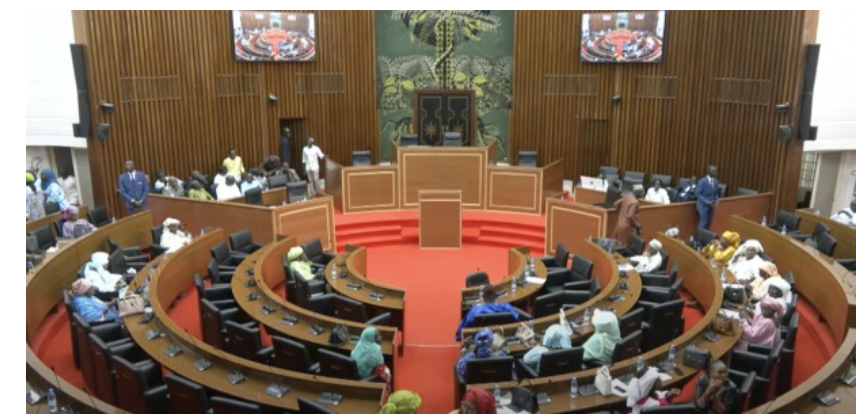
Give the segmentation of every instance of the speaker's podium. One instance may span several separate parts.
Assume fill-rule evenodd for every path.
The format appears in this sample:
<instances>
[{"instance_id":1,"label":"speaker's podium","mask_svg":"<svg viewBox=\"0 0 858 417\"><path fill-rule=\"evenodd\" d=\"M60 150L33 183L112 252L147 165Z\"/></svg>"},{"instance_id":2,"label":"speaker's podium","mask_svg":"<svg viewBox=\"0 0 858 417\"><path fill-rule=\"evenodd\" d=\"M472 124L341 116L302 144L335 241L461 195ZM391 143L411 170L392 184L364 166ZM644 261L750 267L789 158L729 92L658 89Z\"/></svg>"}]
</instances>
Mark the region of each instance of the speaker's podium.
<instances>
[{"instance_id":1,"label":"speaker's podium","mask_svg":"<svg viewBox=\"0 0 858 417\"><path fill-rule=\"evenodd\" d=\"M419 248L424 249L460 249L462 244L462 191L448 191L420 190L418 194L419 204Z\"/></svg>"}]
</instances>

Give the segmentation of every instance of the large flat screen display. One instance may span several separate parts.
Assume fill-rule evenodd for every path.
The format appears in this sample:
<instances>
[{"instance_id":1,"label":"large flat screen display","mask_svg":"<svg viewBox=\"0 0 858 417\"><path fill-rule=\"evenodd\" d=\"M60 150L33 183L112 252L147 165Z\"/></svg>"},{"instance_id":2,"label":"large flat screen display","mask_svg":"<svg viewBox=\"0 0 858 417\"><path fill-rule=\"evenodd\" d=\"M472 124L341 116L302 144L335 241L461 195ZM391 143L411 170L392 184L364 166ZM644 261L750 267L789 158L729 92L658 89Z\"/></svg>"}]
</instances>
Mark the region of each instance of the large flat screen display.
<instances>
[{"instance_id":1,"label":"large flat screen display","mask_svg":"<svg viewBox=\"0 0 858 417\"><path fill-rule=\"evenodd\" d=\"M269 11L246 11L232 10L233 46L236 60L250 62L273 62L314 61L316 57L315 22L315 15L311 13L277 12Z\"/></svg>"},{"instance_id":2,"label":"large flat screen display","mask_svg":"<svg viewBox=\"0 0 858 417\"><path fill-rule=\"evenodd\" d=\"M580 45L580 55L582 62L601 63L660 63L663 58L663 45L665 26L665 11L638 11L636 12L621 12L589 13L583 14L582 23L582 35Z\"/></svg>"}]
</instances>

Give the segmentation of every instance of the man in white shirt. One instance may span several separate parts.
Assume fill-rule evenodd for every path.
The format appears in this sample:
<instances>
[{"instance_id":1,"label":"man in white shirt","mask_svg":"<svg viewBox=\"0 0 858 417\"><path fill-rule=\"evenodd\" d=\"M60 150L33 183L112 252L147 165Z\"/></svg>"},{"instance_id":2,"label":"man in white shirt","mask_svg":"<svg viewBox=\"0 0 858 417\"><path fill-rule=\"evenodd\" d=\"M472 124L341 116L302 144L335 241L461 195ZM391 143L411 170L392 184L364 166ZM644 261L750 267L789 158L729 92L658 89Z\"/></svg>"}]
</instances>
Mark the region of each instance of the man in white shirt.
<instances>
[{"instance_id":1,"label":"man in white shirt","mask_svg":"<svg viewBox=\"0 0 858 417\"><path fill-rule=\"evenodd\" d=\"M656 179L652 185L647 192L645 199L646 201L659 204L670 204L670 200L666 190L663 187L661 180Z\"/></svg>"},{"instance_id":2,"label":"man in white shirt","mask_svg":"<svg viewBox=\"0 0 858 417\"><path fill-rule=\"evenodd\" d=\"M856 201L853 200L850 206L839 211L832 215L831 219L851 227L855 227Z\"/></svg>"},{"instance_id":3,"label":"man in white shirt","mask_svg":"<svg viewBox=\"0 0 858 417\"><path fill-rule=\"evenodd\" d=\"M168 218L163 222L164 228L159 244L163 247L167 249L167 253L171 253L190 243L192 239L190 234L186 232L184 226L179 220L172 218Z\"/></svg>"},{"instance_id":4,"label":"man in white shirt","mask_svg":"<svg viewBox=\"0 0 858 417\"><path fill-rule=\"evenodd\" d=\"M79 194L76 180L70 169L66 168L61 171L58 181L64 192L66 198L70 205L79 205L80 203Z\"/></svg>"},{"instance_id":5,"label":"man in white shirt","mask_svg":"<svg viewBox=\"0 0 858 417\"><path fill-rule=\"evenodd\" d=\"M234 176L230 174L225 176L225 180L223 184L217 186L216 191L218 201L227 200L243 196L242 195L241 191L237 184L236 180Z\"/></svg>"},{"instance_id":6,"label":"man in white shirt","mask_svg":"<svg viewBox=\"0 0 858 417\"><path fill-rule=\"evenodd\" d=\"M227 175L228 175L228 169L224 166L222 165L217 168L217 173L214 177L212 183L215 187L217 187L224 183Z\"/></svg>"},{"instance_id":7,"label":"man in white shirt","mask_svg":"<svg viewBox=\"0 0 858 417\"><path fill-rule=\"evenodd\" d=\"M319 160L325 157L319 147L315 146L314 138L310 137L308 140L307 145L303 149L303 156L302 160L304 164L304 168L308 179L309 187L309 194L310 198L315 197L319 190Z\"/></svg>"},{"instance_id":8,"label":"man in white shirt","mask_svg":"<svg viewBox=\"0 0 858 417\"><path fill-rule=\"evenodd\" d=\"M657 270L661 267L663 260L660 252L662 248L662 243L654 238L649 243L647 250L643 255L629 258L629 261L635 266L635 270L640 273L650 273Z\"/></svg>"}]
</instances>

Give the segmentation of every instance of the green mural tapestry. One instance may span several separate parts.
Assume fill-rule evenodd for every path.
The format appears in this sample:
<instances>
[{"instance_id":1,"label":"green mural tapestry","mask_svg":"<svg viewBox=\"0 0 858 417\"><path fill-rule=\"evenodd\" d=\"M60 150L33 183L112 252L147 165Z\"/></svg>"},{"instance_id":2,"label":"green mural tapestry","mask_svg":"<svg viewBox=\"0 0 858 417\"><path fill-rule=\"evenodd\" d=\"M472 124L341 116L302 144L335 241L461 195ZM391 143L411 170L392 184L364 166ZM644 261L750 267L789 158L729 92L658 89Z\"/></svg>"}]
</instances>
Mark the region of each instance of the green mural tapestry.
<instances>
[{"instance_id":1,"label":"green mural tapestry","mask_svg":"<svg viewBox=\"0 0 858 417\"><path fill-rule=\"evenodd\" d=\"M389 140L398 138L401 133L410 133L412 118L412 91L425 89L466 89L475 91L477 116L476 145L481 146L498 140L500 160L506 156L508 133L508 114L512 99L513 11L396 10L392 11L376 11L376 36L378 103L380 111L380 123L382 159L389 160L390 149Z\"/></svg>"}]
</instances>

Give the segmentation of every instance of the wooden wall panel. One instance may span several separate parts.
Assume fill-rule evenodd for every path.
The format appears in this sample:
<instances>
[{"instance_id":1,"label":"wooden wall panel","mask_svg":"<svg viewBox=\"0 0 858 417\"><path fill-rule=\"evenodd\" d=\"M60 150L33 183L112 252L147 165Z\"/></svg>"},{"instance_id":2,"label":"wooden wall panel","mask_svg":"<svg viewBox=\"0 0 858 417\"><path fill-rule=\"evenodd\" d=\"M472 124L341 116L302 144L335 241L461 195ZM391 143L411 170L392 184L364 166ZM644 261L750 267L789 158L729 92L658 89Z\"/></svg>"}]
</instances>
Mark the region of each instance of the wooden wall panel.
<instances>
[{"instance_id":1,"label":"wooden wall panel","mask_svg":"<svg viewBox=\"0 0 858 417\"><path fill-rule=\"evenodd\" d=\"M310 135L314 137L325 153L336 160L349 160L352 148L378 151L378 117L375 102L374 76L375 60L374 15L372 11L316 11L318 60L310 63L238 63L233 58L230 11L77 11L73 14L76 42L85 44L93 123L111 123L111 136L109 140L89 139L95 201L116 208L123 206L116 195L116 179L123 169L123 161L133 157L138 168L148 174L159 168L184 178L193 168L212 175L231 147L236 147L247 167L259 165L267 154L279 154L280 119L291 119L293 164L298 163L300 172L300 149ZM96 107L100 99L113 103L116 109L112 115L101 114ZM269 91L279 98L278 103L270 106L267 99ZM335 79L336 83L317 83L313 81Z\"/></svg>"},{"instance_id":2,"label":"wooden wall panel","mask_svg":"<svg viewBox=\"0 0 858 417\"><path fill-rule=\"evenodd\" d=\"M813 41L817 14L806 11L667 11L663 64L590 64L579 62L578 46L583 11L519 11L515 12L513 106L510 122L510 155L520 150L539 150L541 160L566 159L566 179L595 173L599 164L611 164L626 169L684 177L703 174L707 164L719 165L722 182L731 186L778 192L777 207L794 207L802 146L798 141L780 142L775 138L778 124L791 124L796 131L799 107L794 104L787 115L776 115L774 105L783 102L798 103L804 64L804 44ZM621 95L620 104L612 104L611 96Z\"/></svg>"}]
</instances>

